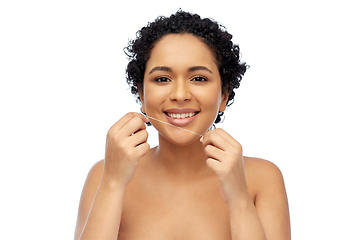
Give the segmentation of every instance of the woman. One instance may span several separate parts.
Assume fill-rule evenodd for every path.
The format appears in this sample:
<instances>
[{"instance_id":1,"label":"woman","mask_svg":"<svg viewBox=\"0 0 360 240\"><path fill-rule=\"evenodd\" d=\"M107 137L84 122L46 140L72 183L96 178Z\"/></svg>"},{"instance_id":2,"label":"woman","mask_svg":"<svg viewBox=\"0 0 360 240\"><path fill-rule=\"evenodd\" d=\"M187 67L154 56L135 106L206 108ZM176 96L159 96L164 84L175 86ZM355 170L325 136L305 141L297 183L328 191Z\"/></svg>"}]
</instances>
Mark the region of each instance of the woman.
<instances>
[{"instance_id":1,"label":"woman","mask_svg":"<svg viewBox=\"0 0 360 240\"><path fill-rule=\"evenodd\" d=\"M127 70L127 79L132 88L132 92L138 96L143 114L137 113L128 113L108 130L105 159L96 163L90 171L85 184L81 198L75 235L75 239L197 239L247 239L290 239L290 226L287 199L283 179L280 171L275 165L265 160L242 156L242 145L221 129L209 130L214 123L221 121L221 116L234 97L234 89L239 87L241 78L247 69L245 63L240 63L238 46L231 43L231 36L215 22L183 11L179 11L168 18L161 17L139 31L137 39L131 43L127 49L130 60ZM146 123L150 122L159 131L159 145L151 150L147 142Z\"/></svg>"}]
</instances>

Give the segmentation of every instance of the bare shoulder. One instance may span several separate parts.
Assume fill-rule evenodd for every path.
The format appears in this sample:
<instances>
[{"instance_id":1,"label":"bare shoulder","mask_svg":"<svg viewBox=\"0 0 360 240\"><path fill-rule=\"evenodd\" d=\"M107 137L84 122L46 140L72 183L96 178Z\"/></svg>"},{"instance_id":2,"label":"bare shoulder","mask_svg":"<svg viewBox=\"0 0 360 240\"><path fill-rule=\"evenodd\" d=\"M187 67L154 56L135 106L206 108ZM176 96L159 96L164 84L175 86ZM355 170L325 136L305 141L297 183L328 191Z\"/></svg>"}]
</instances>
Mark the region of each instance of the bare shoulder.
<instances>
[{"instance_id":1,"label":"bare shoulder","mask_svg":"<svg viewBox=\"0 0 360 240\"><path fill-rule=\"evenodd\" d=\"M245 172L247 181L249 180L249 184L255 193L255 201L254 203L268 239L290 239L290 221L287 196L283 177L279 168L273 163L264 159L244 157Z\"/></svg>"},{"instance_id":2,"label":"bare shoulder","mask_svg":"<svg viewBox=\"0 0 360 240\"><path fill-rule=\"evenodd\" d=\"M279 182L283 182L283 178L282 174L280 170L275 164L270 161L259 158L248 157L244 157L244 165L247 177L249 177L253 182L258 183L263 187L265 182L266 184L264 185L269 185L274 184L274 181ZM261 186L256 186L259 187Z\"/></svg>"},{"instance_id":3,"label":"bare shoulder","mask_svg":"<svg viewBox=\"0 0 360 240\"><path fill-rule=\"evenodd\" d=\"M80 200L78 214L77 222L75 232L75 240L79 236L86 221L88 213L89 213L92 203L102 178L104 160L99 160L101 161L96 162L89 171L83 189Z\"/></svg>"},{"instance_id":4,"label":"bare shoulder","mask_svg":"<svg viewBox=\"0 0 360 240\"><path fill-rule=\"evenodd\" d=\"M104 160L99 160L101 161L96 162L89 171L84 186L81 198L81 201L91 201L91 204L96 192L98 187L101 181L102 177L103 170ZM88 205L88 204L89 203L85 204Z\"/></svg>"},{"instance_id":5,"label":"bare shoulder","mask_svg":"<svg viewBox=\"0 0 360 240\"><path fill-rule=\"evenodd\" d=\"M249 167L254 168L260 171L262 171L267 170L275 174L277 173L281 173L279 169L275 164L270 161L264 159L252 157L245 157L244 155L244 164L247 164Z\"/></svg>"},{"instance_id":6,"label":"bare shoulder","mask_svg":"<svg viewBox=\"0 0 360 240\"><path fill-rule=\"evenodd\" d=\"M102 176L103 168L104 164L104 160L99 160L101 161L96 162L89 171L88 178L90 177L91 178L101 178Z\"/></svg>"},{"instance_id":7,"label":"bare shoulder","mask_svg":"<svg viewBox=\"0 0 360 240\"><path fill-rule=\"evenodd\" d=\"M82 194L95 193L101 180L103 171L104 161L105 160L101 160L97 162L96 162L90 169L85 182Z\"/></svg>"}]
</instances>

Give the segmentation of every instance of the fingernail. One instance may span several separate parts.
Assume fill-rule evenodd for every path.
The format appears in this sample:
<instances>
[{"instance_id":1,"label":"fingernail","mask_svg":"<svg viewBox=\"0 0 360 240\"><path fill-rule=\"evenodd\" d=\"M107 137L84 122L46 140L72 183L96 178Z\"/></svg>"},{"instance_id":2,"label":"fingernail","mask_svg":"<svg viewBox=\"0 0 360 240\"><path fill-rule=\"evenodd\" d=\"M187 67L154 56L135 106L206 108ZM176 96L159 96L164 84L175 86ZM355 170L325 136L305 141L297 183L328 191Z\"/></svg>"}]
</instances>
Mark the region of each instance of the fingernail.
<instances>
[{"instance_id":1,"label":"fingernail","mask_svg":"<svg viewBox=\"0 0 360 240\"><path fill-rule=\"evenodd\" d=\"M203 135L200 139L200 142L203 142Z\"/></svg>"}]
</instances>

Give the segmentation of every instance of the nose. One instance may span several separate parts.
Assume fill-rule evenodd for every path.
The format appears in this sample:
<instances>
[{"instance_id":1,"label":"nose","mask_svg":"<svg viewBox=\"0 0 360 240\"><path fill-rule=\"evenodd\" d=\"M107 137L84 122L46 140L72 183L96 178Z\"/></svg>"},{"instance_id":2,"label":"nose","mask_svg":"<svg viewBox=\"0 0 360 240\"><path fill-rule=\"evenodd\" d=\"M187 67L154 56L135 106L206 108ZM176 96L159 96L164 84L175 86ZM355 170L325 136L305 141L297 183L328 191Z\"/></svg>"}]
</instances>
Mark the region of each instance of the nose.
<instances>
[{"instance_id":1,"label":"nose","mask_svg":"<svg viewBox=\"0 0 360 240\"><path fill-rule=\"evenodd\" d=\"M170 100L180 102L188 101L190 100L192 96L188 85L186 82L187 81L179 80L175 80L173 84L170 95Z\"/></svg>"}]
</instances>

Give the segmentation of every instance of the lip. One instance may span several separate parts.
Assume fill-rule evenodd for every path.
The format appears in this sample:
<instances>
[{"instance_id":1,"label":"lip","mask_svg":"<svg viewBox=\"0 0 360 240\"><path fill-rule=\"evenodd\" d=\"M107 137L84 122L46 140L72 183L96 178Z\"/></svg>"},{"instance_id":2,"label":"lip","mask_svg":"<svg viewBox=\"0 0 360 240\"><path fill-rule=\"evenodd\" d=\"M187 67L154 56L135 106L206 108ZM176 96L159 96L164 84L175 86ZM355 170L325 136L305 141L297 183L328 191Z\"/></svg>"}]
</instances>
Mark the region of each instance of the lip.
<instances>
[{"instance_id":1,"label":"lip","mask_svg":"<svg viewBox=\"0 0 360 240\"><path fill-rule=\"evenodd\" d=\"M188 108L174 108L166 110L165 109L164 113L169 123L176 126L181 127L183 127L192 123L196 118L198 116L199 110ZM197 113L197 114L191 117L180 119L176 119L169 117L166 113L178 114L189 113L195 113L193 112Z\"/></svg>"}]
</instances>

